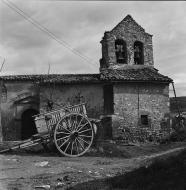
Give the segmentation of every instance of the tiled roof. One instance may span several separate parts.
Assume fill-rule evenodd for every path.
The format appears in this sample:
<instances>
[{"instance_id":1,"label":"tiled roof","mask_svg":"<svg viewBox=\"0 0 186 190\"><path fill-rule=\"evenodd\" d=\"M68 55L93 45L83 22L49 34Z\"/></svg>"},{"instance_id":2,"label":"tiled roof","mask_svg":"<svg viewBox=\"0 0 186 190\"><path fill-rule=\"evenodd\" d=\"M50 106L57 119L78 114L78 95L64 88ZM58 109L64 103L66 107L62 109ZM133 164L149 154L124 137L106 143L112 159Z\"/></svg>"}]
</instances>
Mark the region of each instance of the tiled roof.
<instances>
[{"instance_id":1,"label":"tiled roof","mask_svg":"<svg viewBox=\"0 0 186 190\"><path fill-rule=\"evenodd\" d=\"M54 83L52 82L59 83L71 83L88 82L95 82L100 81L100 75L98 74L48 74L50 75L44 74L46 75L42 74L44 75L14 75L4 76L0 76L0 80L1 79L5 81L32 81L46 83Z\"/></svg>"},{"instance_id":2,"label":"tiled roof","mask_svg":"<svg viewBox=\"0 0 186 190\"><path fill-rule=\"evenodd\" d=\"M39 81L45 78L46 78L47 75L7 75L5 76L0 76L0 80L1 79L5 81Z\"/></svg>"},{"instance_id":3,"label":"tiled roof","mask_svg":"<svg viewBox=\"0 0 186 190\"><path fill-rule=\"evenodd\" d=\"M159 73L158 72L156 69L152 68L145 67L147 68L141 68L135 69L131 68L125 69L102 69L100 77L101 80L118 81L148 81L167 82L171 82L172 80L170 78Z\"/></svg>"},{"instance_id":4,"label":"tiled roof","mask_svg":"<svg viewBox=\"0 0 186 190\"><path fill-rule=\"evenodd\" d=\"M100 74L62 74L64 75L60 74L62 75L58 75L50 77L45 78L42 82L45 83L82 83L87 82L85 83L92 82L99 82L100 80Z\"/></svg>"},{"instance_id":5,"label":"tiled roof","mask_svg":"<svg viewBox=\"0 0 186 190\"><path fill-rule=\"evenodd\" d=\"M107 81L141 81L141 82L145 81L146 82L150 81L150 82L154 81L161 82L170 82L173 80L168 77L158 73L156 69L145 67L147 68L135 69L131 68L125 69L102 69L100 73L101 74L60 74L40 75L18 75L0 76L0 80L9 81L29 81L45 83L85 83Z\"/></svg>"}]
</instances>

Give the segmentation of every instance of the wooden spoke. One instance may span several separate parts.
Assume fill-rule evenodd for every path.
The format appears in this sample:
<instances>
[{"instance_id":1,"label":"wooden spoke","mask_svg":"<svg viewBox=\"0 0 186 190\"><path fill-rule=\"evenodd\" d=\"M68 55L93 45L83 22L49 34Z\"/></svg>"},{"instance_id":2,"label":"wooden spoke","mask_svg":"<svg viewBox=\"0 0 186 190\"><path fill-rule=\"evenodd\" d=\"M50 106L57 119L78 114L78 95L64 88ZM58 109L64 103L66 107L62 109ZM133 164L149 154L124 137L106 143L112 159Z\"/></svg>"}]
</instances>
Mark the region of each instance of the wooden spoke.
<instances>
[{"instance_id":1,"label":"wooden spoke","mask_svg":"<svg viewBox=\"0 0 186 190\"><path fill-rule=\"evenodd\" d=\"M79 139L89 145L91 143L86 141L80 137L78 137Z\"/></svg>"},{"instance_id":2,"label":"wooden spoke","mask_svg":"<svg viewBox=\"0 0 186 190\"><path fill-rule=\"evenodd\" d=\"M78 129L80 125L84 118L82 117L79 123L75 129L76 131Z\"/></svg>"},{"instance_id":3,"label":"wooden spoke","mask_svg":"<svg viewBox=\"0 0 186 190\"><path fill-rule=\"evenodd\" d=\"M54 142L56 146L60 153L66 156L73 157L75 157L83 155L90 147L93 141L94 131L93 133L93 128L91 123L86 116L79 113L70 113L66 115L56 124L54 132Z\"/></svg>"},{"instance_id":4,"label":"wooden spoke","mask_svg":"<svg viewBox=\"0 0 186 190\"><path fill-rule=\"evenodd\" d=\"M73 152L74 141L72 143L71 154L72 156Z\"/></svg>"},{"instance_id":5,"label":"wooden spoke","mask_svg":"<svg viewBox=\"0 0 186 190\"><path fill-rule=\"evenodd\" d=\"M67 122L70 130L72 131L71 125L70 118L67 117L66 120L67 118Z\"/></svg>"},{"instance_id":6,"label":"wooden spoke","mask_svg":"<svg viewBox=\"0 0 186 190\"><path fill-rule=\"evenodd\" d=\"M68 139L61 144L63 145L60 145L60 148L70 140Z\"/></svg>"},{"instance_id":7,"label":"wooden spoke","mask_svg":"<svg viewBox=\"0 0 186 190\"><path fill-rule=\"evenodd\" d=\"M71 131L67 129L67 128L60 124L59 125L59 131L63 130L63 129L70 133L71 133ZM58 132L58 131L57 130L57 132Z\"/></svg>"},{"instance_id":8,"label":"wooden spoke","mask_svg":"<svg viewBox=\"0 0 186 190\"><path fill-rule=\"evenodd\" d=\"M66 153L67 150L70 144L70 141L64 151Z\"/></svg>"},{"instance_id":9,"label":"wooden spoke","mask_svg":"<svg viewBox=\"0 0 186 190\"><path fill-rule=\"evenodd\" d=\"M92 138L92 136L82 135L78 135L81 137Z\"/></svg>"},{"instance_id":10,"label":"wooden spoke","mask_svg":"<svg viewBox=\"0 0 186 190\"><path fill-rule=\"evenodd\" d=\"M76 149L79 156L79 151L78 146L76 138L75 141Z\"/></svg>"},{"instance_id":11,"label":"wooden spoke","mask_svg":"<svg viewBox=\"0 0 186 190\"><path fill-rule=\"evenodd\" d=\"M83 150L85 149L83 145L81 143L79 139L77 137L77 141L80 145Z\"/></svg>"},{"instance_id":12,"label":"wooden spoke","mask_svg":"<svg viewBox=\"0 0 186 190\"><path fill-rule=\"evenodd\" d=\"M72 122L72 130L75 130L76 124L76 119L74 117L74 120ZM77 117L77 116L76 115L76 117Z\"/></svg>"},{"instance_id":13,"label":"wooden spoke","mask_svg":"<svg viewBox=\"0 0 186 190\"><path fill-rule=\"evenodd\" d=\"M75 115L74 121L73 124L73 129L75 132L77 124L77 119L78 115Z\"/></svg>"},{"instance_id":14,"label":"wooden spoke","mask_svg":"<svg viewBox=\"0 0 186 190\"><path fill-rule=\"evenodd\" d=\"M89 123L87 121L85 124L81 125L81 127L77 130L78 132Z\"/></svg>"},{"instance_id":15,"label":"wooden spoke","mask_svg":"<svg viewBox=\"0 0 186 190\"><path fill-rule=\"evenodd\" d=\"M63 137L55 140L57 140L57 141L65 139L70 137L70 135Z\"/></svg>"},{"instance_id":16,"label":"wooden spoke","mask_svg":"<svg viewBox=\"0 0 186 190\"><path fill-rule=\"evenodd\" d=\"M65 122L67 127L68 127L69 131L72 132L72 131L69 126L69 125L66 120L65 118L64 121Z\"/></svg>"},{"instance_id":17,"label":"wooden spoke","mask_svg":"<svg viewBox=\"0 0 186 190\"><path fill-rule=\"evenodd\" d=\"M92 131L92 129L87 129L83 131L82 131L79 132L78 130L79 134L89 131Z\"/></svg>"},{"instance_id":18,"label":"wooden spoke","mask_svg":"<svg viewBox=\"0 0 186 190\"><path fill-rule=\"evenodd\" d=\"M70 115L69 118L70 128L72 132L73 129L73 124L72 119L72 115Z\"/></svg>"}]
</instances>

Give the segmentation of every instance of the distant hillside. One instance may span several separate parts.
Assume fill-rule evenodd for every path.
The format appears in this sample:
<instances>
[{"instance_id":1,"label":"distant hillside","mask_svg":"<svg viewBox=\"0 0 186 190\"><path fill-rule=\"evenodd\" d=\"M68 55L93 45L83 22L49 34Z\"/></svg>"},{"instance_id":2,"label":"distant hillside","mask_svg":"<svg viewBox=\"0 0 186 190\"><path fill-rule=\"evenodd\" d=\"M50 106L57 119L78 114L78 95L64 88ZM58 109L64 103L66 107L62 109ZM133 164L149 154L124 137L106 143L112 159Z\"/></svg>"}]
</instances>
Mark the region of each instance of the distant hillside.
<instances>
[{"instance_id":1,"label":"distant hillside","mask_svg":"<svg viewBox=\"0 0 186 190\"><path fill-rule=\"evenodd\" d=\"M186 112L186 96L180 96L182 97L177 97L175 100L175 97L171 97L170 100L170 109L171 113L179 112L177 110L177 104L179 107L180 112Z\"/></svg>"}]
</instances>

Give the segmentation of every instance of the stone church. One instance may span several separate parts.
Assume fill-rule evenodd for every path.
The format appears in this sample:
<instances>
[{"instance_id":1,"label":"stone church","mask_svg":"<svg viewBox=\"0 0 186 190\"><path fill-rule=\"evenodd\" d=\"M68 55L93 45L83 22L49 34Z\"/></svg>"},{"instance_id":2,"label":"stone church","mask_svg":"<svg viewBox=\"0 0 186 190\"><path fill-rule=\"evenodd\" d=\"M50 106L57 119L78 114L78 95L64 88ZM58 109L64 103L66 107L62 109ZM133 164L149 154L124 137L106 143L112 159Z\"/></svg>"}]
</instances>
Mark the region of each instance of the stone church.
<instances>
[{"instance_id":1,"label":"stone church","mask_svg":"<svg viewBox=\"0 0 186 190\"><path fill-rule=\"evenodd\" d=\"M132 131L138 131L138 137L141 131L145 131L149 134L153 132L157 134L163 129L169 129L168 121L169 115L169 85L173 80L159 73L154 67L153 54L152 35L148 33L128 14L122 21L111 30L105 32L101 41L102 49L102 57L100 60L100 72L96 74L61 74L39 75L21 75L1 76L0 121L0 136L2 141L11 140L21 140L29 138L32 134L37 133L32 117L34 115L41 112L46 111L48 105L55 107L62 105L71 105L83 102L86 102L88 117L101 119L101 138L106 139L119 139L126 138L127 130Z\"/></svg>"}]
</instances>

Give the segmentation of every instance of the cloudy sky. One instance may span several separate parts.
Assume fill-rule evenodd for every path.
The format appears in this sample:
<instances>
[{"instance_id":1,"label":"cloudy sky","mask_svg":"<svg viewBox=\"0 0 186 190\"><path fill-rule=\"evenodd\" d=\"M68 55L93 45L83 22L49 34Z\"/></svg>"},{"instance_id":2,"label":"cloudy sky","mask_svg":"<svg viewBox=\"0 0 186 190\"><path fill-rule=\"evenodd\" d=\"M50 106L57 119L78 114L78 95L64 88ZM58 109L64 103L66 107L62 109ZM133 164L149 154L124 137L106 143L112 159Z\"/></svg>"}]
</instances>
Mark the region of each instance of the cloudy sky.
<instances>
[{"instance_id":1,"label":"cloudy sky","mask_svg":"<svg viewBox=\"0 0 186 190\"><path fill-rule=\"evenodd\" d=\"M126 2L118 1L51 1L47 0L33 1L21 1L11 0L16 6L30 17L38 22L42 26L46 28L56 36L60 41L59 43L29 22L15 11L6 5L7 0L0 0L0 64L5 57L6 61L1 74L5 75L10 74L46 74L48 69L48 65L51 65L50 73L97 73L99 69L99 60L101 57L101 48L100 41L103 35L104 31L110 30L129 13L141 26L145 28L146 32L153 34L154 56L155 66L161 73L169 76L174 79L178 96L186 96L186 6L186 2L177 1L173 2L169 2L153 1L149 2L131 1ZM67 43L68 48L64 47L63 43ZM71 50L67 49L70 48L74 49L74 54ZM83 54L83 58L76 54ZM86 61L88 56L89 62Z\"/></svg>"}]
</instances>

